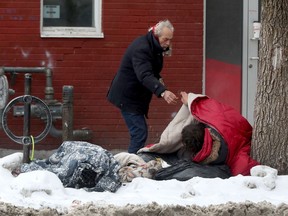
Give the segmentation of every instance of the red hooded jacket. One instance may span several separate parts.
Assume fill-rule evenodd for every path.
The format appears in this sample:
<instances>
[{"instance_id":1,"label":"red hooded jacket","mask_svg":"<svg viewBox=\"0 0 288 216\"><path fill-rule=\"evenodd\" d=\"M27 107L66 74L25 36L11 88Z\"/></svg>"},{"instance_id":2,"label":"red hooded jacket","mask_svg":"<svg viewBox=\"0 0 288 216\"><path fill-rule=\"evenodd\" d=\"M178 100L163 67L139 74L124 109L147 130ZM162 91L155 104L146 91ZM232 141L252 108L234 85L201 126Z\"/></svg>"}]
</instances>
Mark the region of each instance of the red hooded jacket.
<instances>
[{"instance_id":1,"label":"red hooded jacket","mask_svg":"<svg viewBox=\"0 0 288 216\"><path fill-rule=\"evenodd\" d=\"M250 157L251 144L252 132L252 128L248 121L237 111L233 108L227 105L225 105L213 99L206 97L197 97L191 104L190 110L193 116L200 121L210 126L218 131L218 132L223 138L225 140L228 147L228 154L226 163L230 167L232 175L236 175L240 174L245 175L250 175L250 169L254 166L259 165L259 163ZM212 140L208 131L205 131L205 140L202 149L206 149L205 151L201 151L195 156L194 161L198 162L210 154L209 149L211 149L212 144Z\"/></svg>"}]
</instances>

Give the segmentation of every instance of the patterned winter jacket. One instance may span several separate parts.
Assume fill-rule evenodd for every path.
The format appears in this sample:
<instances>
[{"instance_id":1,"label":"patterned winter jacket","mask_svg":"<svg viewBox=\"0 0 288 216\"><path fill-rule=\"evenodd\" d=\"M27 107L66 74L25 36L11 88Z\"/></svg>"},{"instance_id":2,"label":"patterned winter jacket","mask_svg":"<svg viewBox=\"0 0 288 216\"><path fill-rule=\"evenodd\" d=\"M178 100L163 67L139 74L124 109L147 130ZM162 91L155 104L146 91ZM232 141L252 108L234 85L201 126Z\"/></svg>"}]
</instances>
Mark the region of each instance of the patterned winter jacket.
<instances>
[{"instance_id":1,"label":"patterned winter jacket","mask_svg":"<svg viewBox=\"0 0 288 216\"><path fill-rule=\"evenodd\" d=\"M88 191L94 191L101 192L105 191L116 192L121 185L120 178L118 173L120 166L111 153L99 146L87 142L77 141L66 141L58 148L56 152L47 159L43 160L35 160L30 163L26 163L21 166L21 172L27 172L35 170L46 170L55 173L59 178L65 187L82 188Z\"/></svg>"}]
</instances>

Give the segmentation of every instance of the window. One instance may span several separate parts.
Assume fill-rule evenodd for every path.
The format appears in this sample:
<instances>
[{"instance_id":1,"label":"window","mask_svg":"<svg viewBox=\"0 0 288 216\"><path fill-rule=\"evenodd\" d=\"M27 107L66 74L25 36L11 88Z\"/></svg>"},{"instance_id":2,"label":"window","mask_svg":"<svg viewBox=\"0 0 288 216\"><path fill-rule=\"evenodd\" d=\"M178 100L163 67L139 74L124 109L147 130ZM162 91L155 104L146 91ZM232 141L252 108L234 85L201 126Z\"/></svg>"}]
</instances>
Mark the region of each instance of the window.
<instances>
[{"instance_id":1,"label":"window","mask_svg":"<svg viewBox=\"0 0 288 216\"><path fill-rule=\"evenodd\" d=\"M103 38L102 27L102 0L41 0L41 37L70 37Z\"/></svg>"}]
</instances>

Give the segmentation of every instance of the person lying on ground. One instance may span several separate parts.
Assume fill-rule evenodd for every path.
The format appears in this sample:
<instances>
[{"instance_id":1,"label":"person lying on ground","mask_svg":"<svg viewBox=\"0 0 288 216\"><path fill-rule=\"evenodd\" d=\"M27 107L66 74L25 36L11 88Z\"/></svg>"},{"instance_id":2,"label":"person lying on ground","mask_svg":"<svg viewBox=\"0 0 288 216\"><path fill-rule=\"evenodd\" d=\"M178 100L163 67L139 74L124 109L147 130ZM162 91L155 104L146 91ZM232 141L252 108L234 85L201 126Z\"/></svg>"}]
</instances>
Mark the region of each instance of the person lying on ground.
<instances>
[{"instance_id":1,"label":"person lying on ground","mask_svg":"<svg viewBox=\"0 0 288 216\"><path fill-rule=\"evenodd\" d=\"M236 110L229 106L219 102L205 95L191 93L181 92L181 100L183 104L178 113L165 129L161 135L159 143L148 145L138 151L138 154L145 160L151 159L151 153L159 157L172 155L172 164L176 161L185 158L195 163L199 164L215 166L216 165L228 165L232 176L240 175L250 175L250 169L260 163L250 157L251 142L252 134L252 128L248 121ZM198 135L190 131L197 129Z\"/></svg>"}]
</instances>

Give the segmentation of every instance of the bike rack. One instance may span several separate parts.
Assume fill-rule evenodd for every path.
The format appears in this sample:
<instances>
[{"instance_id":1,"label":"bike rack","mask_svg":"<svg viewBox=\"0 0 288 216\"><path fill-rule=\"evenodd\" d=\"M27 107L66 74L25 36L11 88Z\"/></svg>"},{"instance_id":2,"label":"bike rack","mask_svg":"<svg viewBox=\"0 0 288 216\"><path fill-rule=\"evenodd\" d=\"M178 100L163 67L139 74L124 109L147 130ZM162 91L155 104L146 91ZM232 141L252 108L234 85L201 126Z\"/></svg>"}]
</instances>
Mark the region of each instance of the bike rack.
<instances>
[{"instance_id":1,"label":"bike rack","mask_svg":"<svg viewBox=\"0 0 288 216\"><path fill-rule=\"evenodd\" d=\"M3 129L4 131L9 138L15 142L23 145L23 163L29 163L30 161L29 154L31 149L31 144L37 143L44 139L49 132L51 128L52 124L52 116L49 107L40 99L36 97L31 95L31 74L27 73L25 76L25 95L17 97L10 101L4 109L2 115L2 120L1 118ZM9 128L7 122L7 116L11 108L20 103L24 103L24 119L23 132L23 136L18 136L13 133ZM31 105L33 102L37 104L41 110L45 113L45 119L46 123L45 128L40 134L34 137L30 133L30 115ZM3 89L4 92L8 92L8 89ZM3 85L4 88L9 85Z\"/></svg>"}]
</instances>

